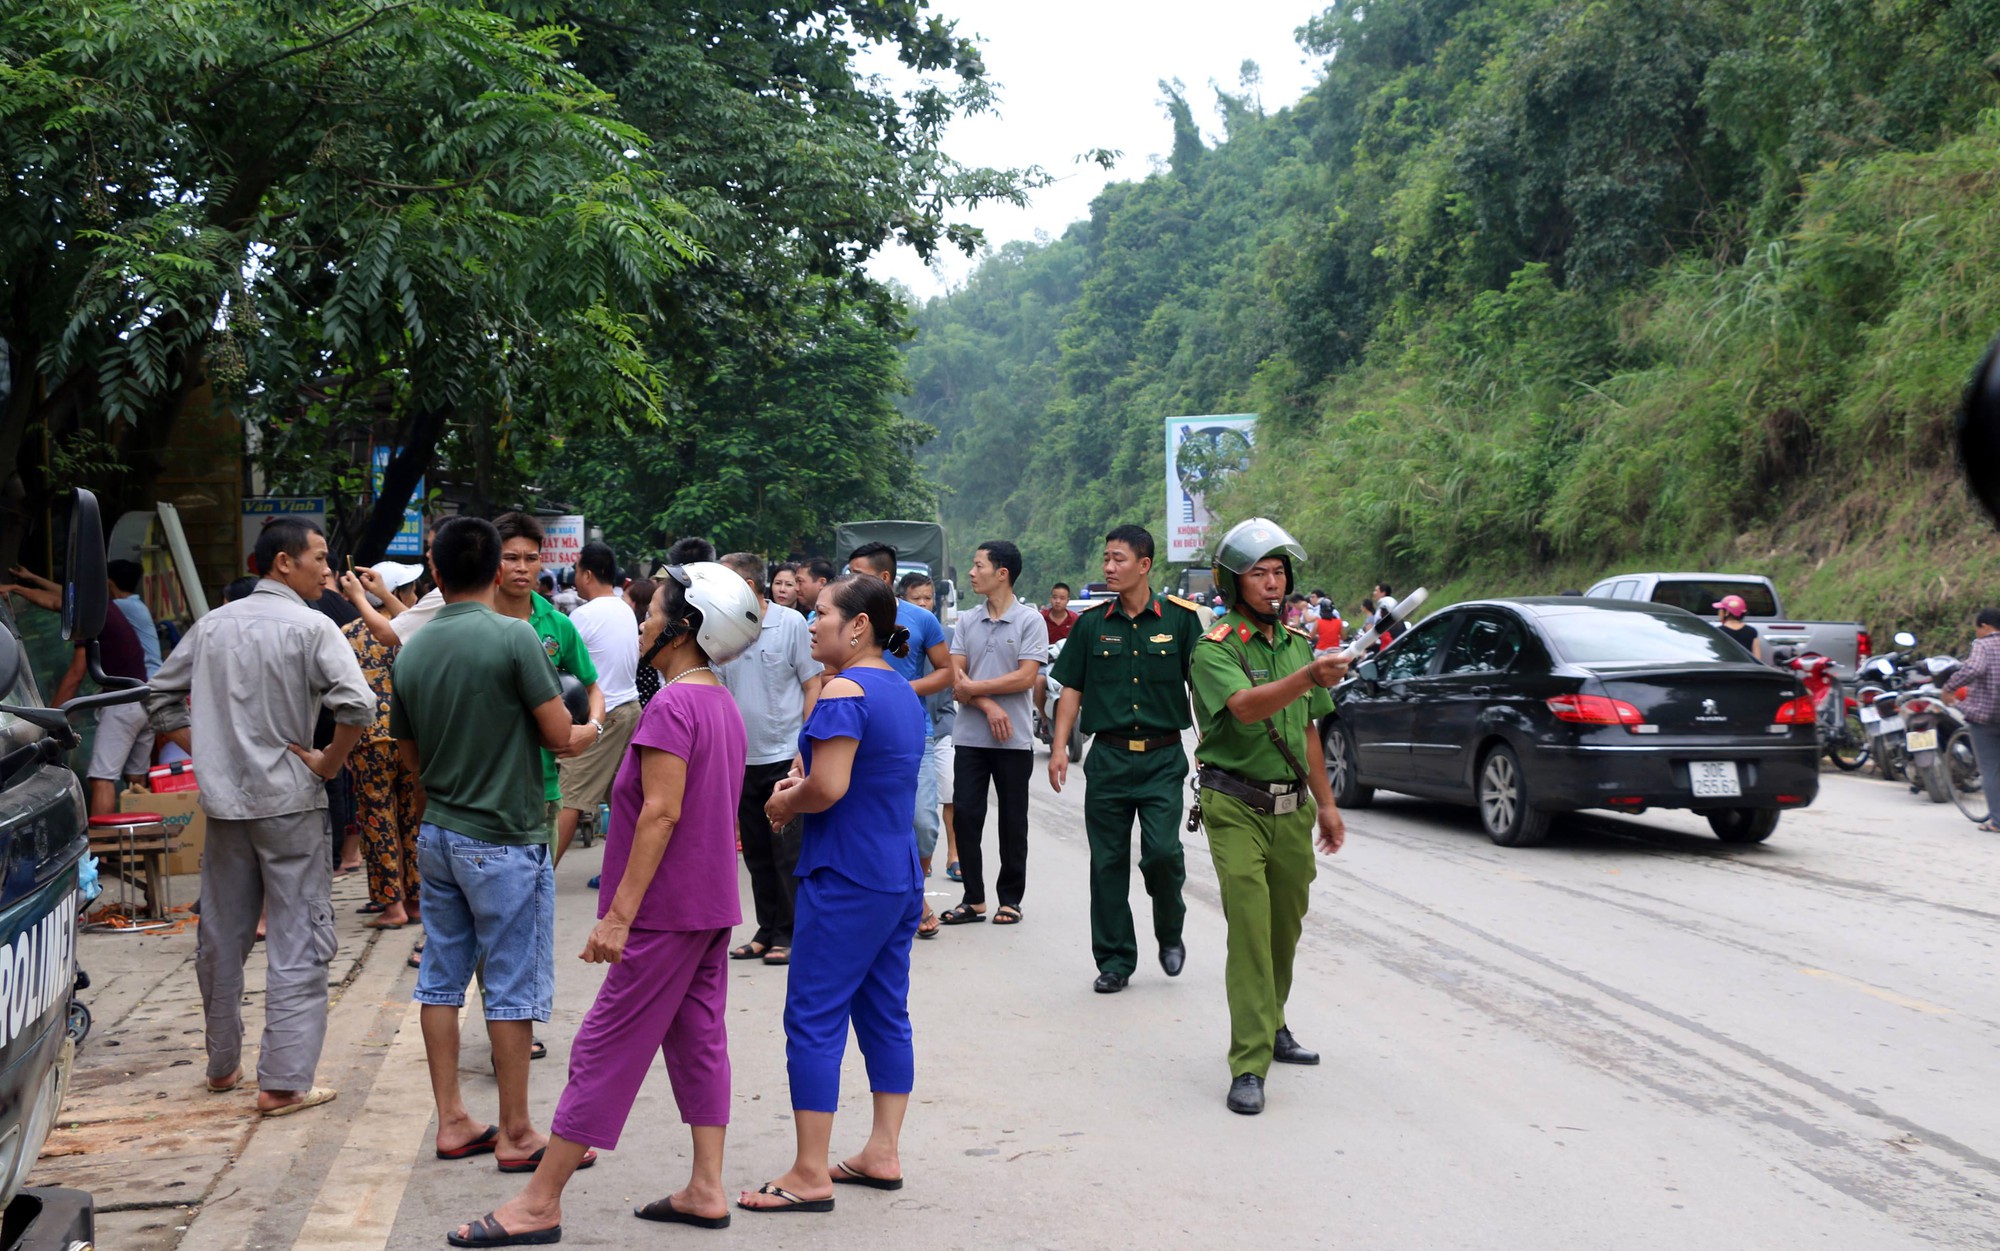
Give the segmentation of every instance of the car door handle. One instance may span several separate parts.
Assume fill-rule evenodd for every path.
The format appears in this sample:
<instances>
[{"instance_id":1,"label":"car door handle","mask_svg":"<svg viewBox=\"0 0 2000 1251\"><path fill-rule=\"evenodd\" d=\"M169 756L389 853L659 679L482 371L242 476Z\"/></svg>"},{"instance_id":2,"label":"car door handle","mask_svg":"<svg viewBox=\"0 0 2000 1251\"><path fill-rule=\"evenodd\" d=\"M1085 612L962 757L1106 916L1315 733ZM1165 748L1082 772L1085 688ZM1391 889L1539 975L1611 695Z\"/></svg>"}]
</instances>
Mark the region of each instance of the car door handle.
<instances>
[{"instance_id":1,"label":"car door handle","mask_svg":"<svg viewBox=\"0 0 2000 1251\"><path fill-rule=\"evenodd\" d=\"M1481 698L1491 697L1494 692L1494 688L1487 685L1474 685L1469 688L1469 693L1473 696Z\"/></svg>"}]
</instances>

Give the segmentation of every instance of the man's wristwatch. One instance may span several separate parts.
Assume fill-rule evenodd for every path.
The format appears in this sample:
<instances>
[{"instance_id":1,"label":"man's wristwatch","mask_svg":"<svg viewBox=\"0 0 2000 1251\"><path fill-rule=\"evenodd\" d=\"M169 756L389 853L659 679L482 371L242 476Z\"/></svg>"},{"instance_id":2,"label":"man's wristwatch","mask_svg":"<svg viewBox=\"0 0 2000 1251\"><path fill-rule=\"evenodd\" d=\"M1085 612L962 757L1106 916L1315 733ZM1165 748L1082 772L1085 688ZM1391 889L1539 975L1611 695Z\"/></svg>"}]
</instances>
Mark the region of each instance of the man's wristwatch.
<instances>
[{"instance_id":1,"label":"man's wristwatch","mask_svg":"<svg viewBox=\"0 0 2000 1251\"><path fill-rule=\"evenodd\" d=\"M597 732L597 740L601 740L605 731L603 722L593 719L588 722Z\"/></svg>"}]
</instances>

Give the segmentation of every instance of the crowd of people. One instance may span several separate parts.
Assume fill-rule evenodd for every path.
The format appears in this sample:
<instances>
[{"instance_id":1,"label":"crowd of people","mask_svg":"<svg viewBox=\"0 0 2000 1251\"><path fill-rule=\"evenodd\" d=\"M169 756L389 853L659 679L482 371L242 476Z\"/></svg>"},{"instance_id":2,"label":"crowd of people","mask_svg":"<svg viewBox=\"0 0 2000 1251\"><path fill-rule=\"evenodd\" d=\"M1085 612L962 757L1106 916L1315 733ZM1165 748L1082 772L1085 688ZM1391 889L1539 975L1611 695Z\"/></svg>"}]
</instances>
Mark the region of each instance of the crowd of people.
<instances>
[{"instance_id":1,"label":"crowd of people","mask_svg":"<svg viewBox=\"0 0 2000 1251\"><path fill-rule=\"evenodd\" d=\"M1113 994L1136 974L1140 945L1127 897L1134 825L1162 971L1184 968L1183 730L1202 733L1197 818L1206 821L1229 922L1230 1108L1258 1112L1271 1062L1316 1063L1285 1026L1283 1007L1314 858L1344 836L1310 727L1346 663L1324 647L1331 601L1292 593L1298 546L1268 521L1237 526L1217 560L1229 609L1219 615L1153 588L1153 537L1137 525L1112 530L1102 552L1110 599L1073 612L1063 585L1037 610L1016 594L1024 563L1013 542L982 542L969 563L975 603L944 625L929 575L899 571L895 550L872 542L831 560L779 563L684 538L651 570L627 570L601 541L584 546L569 577L545 579L540 525L522 512L438 523L422 563L336 569L323 533L308 521L277 519L256 538L255 569L162 658L134 646L119 663L152 680L137 726L100 726L98 772L131 780L155 734L196 758L209 833L203 858L197 967L206 1015L207 1088L224 1092L242 1084L242 969L254 942L266 942L268 974L256 1107L285 1116L337 1098L315 1081L326 1025L333 873L366 871L372 928L421 930L409 956L437 1115L433 1153L443 1161L492 1155L501 1171L532 1175L514 1199L447 1235L454 1246L554 1243L567 1180L618 1143L653 1053L661 1053L693 1147L687 1185L636 1210L645 1219L719 1228L731 1219L721 1175L731 1093L726 1004L729 961L787 966L783 1024L798 1146L789 1168L734 1199L741 1211L831 1211L836 1187L901 1188L900 1132L916 1076L909 999L913 941L969 924L1020 925L1026 918L1034 725L1052 678L1060 689L1049 784L1067 785L1069 729L1084 734L1094 989ZM580 955L607 973L569 1049L569 1078L546 1133L529 1115L529 1072L554 1000L555 867L598 805L609 807L594 926ZM836 1158L831 1138L849 1026L866 1061L874 1119L860 1151ZM490 1123L459 1086L459 1017L476 983L499 1097ZM960 899L938 914L924 900L940 844ZM739 855L747 872L753 929L737 944Z\"/></svg>"}]
</instances>

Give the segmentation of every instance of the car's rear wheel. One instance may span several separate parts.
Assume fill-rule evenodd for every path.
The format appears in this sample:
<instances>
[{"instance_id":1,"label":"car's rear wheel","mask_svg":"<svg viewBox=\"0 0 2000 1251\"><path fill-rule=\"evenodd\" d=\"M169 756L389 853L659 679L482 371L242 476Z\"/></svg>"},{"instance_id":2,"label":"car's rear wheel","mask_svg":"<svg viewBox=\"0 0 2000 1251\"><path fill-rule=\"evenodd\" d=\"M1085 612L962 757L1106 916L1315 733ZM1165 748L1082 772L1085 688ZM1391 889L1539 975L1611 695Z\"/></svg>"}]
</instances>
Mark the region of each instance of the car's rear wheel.
<instances>
[{"instance_id":1,"label":"car's rear wheel","mask_svg":"<svg viewBox=\"0 0 2000 1251\"><path fill-rule=\"evenodd\" d=\"M1358 758L1351 732L1340 721L1329 722L1323 732L1322 743L1325 768L1336 806L1343 809L1367 807L1374 800L1374 787L1361 783L1358 771Z\"/></svg>"},{"instance_id":2,"label":"car's rear wheel","mask_svg":"<svg viewBox=\"0 0 2000 1251\"><path fill-rule=\"evenodd\" d=\"M1494 843L1509 847L1538 846L1547 836L1551 815L1534 807L1528 782L1518 756L1511 747L1501 742L1491 749L1481 763L1476 790L1477 804L1483 826Z\"/></svg>"},{"instance_id":3,"label":"car's rear wheel","mask_svg":"<svg viewBox=\"0 0 2000 1251\"><path fill-rule=\"evenodd\" d=\"M1755 844L1767 840L1776 829L1781 813L1775 809L1729 808L1708 811L1705 815L1713 831L1720 840L1732 844Z\"/></svg>"}]
</instances>

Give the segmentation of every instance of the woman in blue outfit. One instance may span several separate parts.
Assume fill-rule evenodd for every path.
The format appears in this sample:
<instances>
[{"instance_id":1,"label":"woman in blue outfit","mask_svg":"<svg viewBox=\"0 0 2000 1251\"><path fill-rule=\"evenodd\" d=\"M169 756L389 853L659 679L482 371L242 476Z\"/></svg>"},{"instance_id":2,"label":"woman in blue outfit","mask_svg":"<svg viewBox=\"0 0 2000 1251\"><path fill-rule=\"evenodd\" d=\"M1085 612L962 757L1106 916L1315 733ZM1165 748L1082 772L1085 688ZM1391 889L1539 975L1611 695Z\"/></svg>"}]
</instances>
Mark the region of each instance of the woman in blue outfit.
<instances>
[{"instance_id":1,"label":"woman in blue outfit","mask_svg":"<svg viewBox=\"0 0 2000 1251\"><path fill-rule=\"evenodd\" d=\"M903 1186L898 1143L915 1073L908 996L911 946L923 909L923 879L911 830L921 755L926 741L926 713L910 685L883 657L907 655L909 633L897 623L896 601L886 582L848 575L823 588L811 630L813 657L838 674L827 682L799 738L804 774L780 782L764 810L775 829L804 814L795 920L784 1021L798 1147L792 1170L738 1199L748 1211L831 1212L836 1182L893 1190ZM865 1060L873 1097L873 1130L861 1153L830 1167L829 1152L842 1062L850 1020Z\"/></svg>"}]
</instances>

